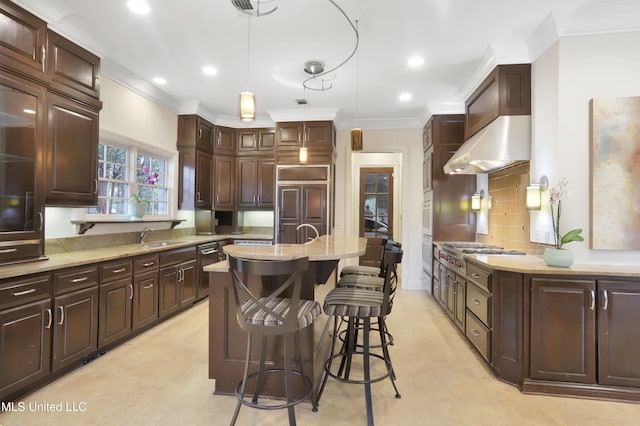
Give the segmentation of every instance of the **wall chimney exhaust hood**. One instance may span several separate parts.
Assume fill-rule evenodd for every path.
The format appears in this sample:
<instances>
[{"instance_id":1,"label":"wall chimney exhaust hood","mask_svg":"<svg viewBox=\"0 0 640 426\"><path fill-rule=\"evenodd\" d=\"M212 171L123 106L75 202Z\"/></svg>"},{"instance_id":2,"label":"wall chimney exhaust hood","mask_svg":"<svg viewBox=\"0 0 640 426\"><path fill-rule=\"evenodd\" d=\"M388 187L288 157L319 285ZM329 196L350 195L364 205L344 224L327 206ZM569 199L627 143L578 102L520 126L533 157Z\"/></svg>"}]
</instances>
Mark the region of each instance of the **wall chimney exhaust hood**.
<instances>
[{"instance_id":1,"label":"wall chimney exhaust hood","mask_svg":"<svg viewBox=\"0 0 640 426\"><path fill-rule=\"evenodd\" d=\"M500 115L466 141L462 145L449 161L444 166L444 172L448 174L479 174L486 173L503 168L517 162L530 160L531 142L531 115Z\"/></svg>"}]
</instances>

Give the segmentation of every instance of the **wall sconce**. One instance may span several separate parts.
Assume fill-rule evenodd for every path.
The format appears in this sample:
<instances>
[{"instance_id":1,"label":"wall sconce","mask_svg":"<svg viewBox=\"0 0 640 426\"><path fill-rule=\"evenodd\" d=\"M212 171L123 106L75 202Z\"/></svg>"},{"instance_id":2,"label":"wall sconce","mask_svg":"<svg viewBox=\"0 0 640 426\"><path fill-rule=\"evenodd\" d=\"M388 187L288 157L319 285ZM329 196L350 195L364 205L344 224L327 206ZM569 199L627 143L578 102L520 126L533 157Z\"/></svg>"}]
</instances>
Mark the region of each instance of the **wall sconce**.
<instances>
[{"instance_id":1,"label":"wall sconce","mask_svg":"<svg viewBox=\"0 0 640 426\"><path fill-rule=\"evenodd\" d=\"M481 202L484 197L484 189L480 189L482 190L478 194L477 192L472 195L471 200L471 210L476 212L481 210Z\"/></svg>"},{"instance_id":2,"label":"wall sconce","mask_svg":"<svg viewBox=\"0 0 640 426\"><path fill-rule=\"evenodd\" d=\"M528 210L541 210L542 204L542 192L548 188L548 178L544 174L538 183L533 183L526 187L526 206Z\"/></svg>"}]
</instances>

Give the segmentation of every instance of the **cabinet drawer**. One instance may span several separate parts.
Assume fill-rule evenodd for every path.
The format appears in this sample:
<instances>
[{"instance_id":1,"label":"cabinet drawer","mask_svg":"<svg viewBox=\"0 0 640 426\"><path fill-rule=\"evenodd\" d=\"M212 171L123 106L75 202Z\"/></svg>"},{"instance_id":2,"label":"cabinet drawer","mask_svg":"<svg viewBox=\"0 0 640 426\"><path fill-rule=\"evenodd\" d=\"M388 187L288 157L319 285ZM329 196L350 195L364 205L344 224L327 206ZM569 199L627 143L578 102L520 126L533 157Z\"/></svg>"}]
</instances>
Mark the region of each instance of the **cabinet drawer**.
<instances>
[{"instance_id":1,"label":"cabinet drawer","mask_svg":"<svg viewBox=\"0 0 640 426\"><path fill-rule=\"evenodd\" d=\"M110 282L119 279L130 277L132 274L132 263L130 259L107 263L100 265L99 270L100 282L103 283Z\"/></svg>"},{"instance_id":2,"label":"cabinet drawer","mask_svg":"<svg viewBox=\"0 0 640 426\"><path fill-rule=\"evenodd\" d=\"M13 281L6 283L0 284L0 310L11 307L20 305L45 298L50 298L53 294L52 280L50 275L44 275Z\"/></svg>"},{"instance_id":3,"label":"cabinet drawer","mask_svg":"<svg viewBox=\"0 0 640 426\"><path fill-rule=\"evenodd\" d=\"M188 247L161 252L159 256L161 266L163 267L180 263L187 261L196 259L196 246L192 246Z\"/></svg>"},{"instance_id":4,"label":"cabinet drawer","mask_svg":"<svg viewBox=\"0 0 640 426\"><path fill-rule=\"evenodd\" d=\"M470 262L467 262L467 280L472 282L478 286L485 289L487 292L491 293L492 289L491 286L491 272L481 268Z\"/></svg>"},{"instance_id":5,"label":"cabinet drawer","mask_svg":"<svg viewBox=\"0 0 640 426\"><path fill-rule=\"evenodd\" d=\"M491 331L477 318L471 312L467 310L466 315L466 328L465 335L478 350L486 360L490 362L490 353Z\"/></svg>"},{"instance_id":6,"label":"cabinet drawer","mask_svg":"<svg viewBox=\"0 0 640 426\"><path fill-rule=\"evenodd\" d=\"M73 269L60 272L54 274L54 291L55 295L59 295L98 284L98 269L95 265L90 267Z\"/></svg>"},{"instance_id":7,"label":"cabinet drawer","mask_svg":"<svg viewBox=\"0 0 640 426\"><path fill-rule=\"evenodd\" d=\"M489 327L491 326L491 296L490 296L483 292L477 287L475 285L468 282L466 293L466 308L472 312Z\"/></svg>"},{"instance_id":8,"label":"cabinet drawer","mask_svg":"<svg viewBox=\"0 0 640 426\"><path fill-rule=\"evenodd\" d=\"M0 245L0 264L4 264L17 262L29 259L38 259L41 254L41 244L40 240L27 240L23 241L17 241L7 245Z\"/></svg>"},{"instance_id":9,"label":"cabinet drawer","mask_svg":"<svg viewBox=\"0 0 640 426\"><path fill-rule=\"evenodd\" d=\"M157 270L159 265L159 258L158 254L148 256L138 257L133 260L133 268L134 274L142 273L148 271Z\"/></svg>"}]
</instances>

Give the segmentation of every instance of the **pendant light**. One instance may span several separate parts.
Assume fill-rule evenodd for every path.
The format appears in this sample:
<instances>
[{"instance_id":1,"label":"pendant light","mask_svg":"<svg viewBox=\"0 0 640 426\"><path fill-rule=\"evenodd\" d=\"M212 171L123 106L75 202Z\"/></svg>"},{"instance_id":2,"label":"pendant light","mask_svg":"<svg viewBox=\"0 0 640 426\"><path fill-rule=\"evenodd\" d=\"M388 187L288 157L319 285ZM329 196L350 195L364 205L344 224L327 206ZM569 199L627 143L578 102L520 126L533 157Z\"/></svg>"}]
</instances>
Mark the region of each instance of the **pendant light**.
<instances>
[{"instance_id":1,"label":"pendant light","mask_svg":"<svg viewBox=\"0 0 640 426\"><path fill-rule=\"evenodd\" d=\"M253 93L248 90L250 71L250 38L251 34L250 30L251 16L249 16L248 26L247 51L247 90L240 93L239 101L240 113L240 117L242 121L251 121L255 120L256 112L256 105L254 93Z\"/></svg>"},{"instance_id":2,"label":"pendant light","mask_svg":"<svg viewBox=\"0 0 640 426\"><path fill-rule=\"evenodd\" d=\"M351 147L352 151L363 151L363 142L362 129L358 127L359 121L358 99L359 85L359 49L356 53L356 127L351 130ZM358 20L355 20L356 29L356 33L358 33Z\"/></svg>"},{"instance_id":3,"label":"pendant light","mask_svg":"<svg viewBox=\"0 0 640 426\"><path fill-rule=\"evenodd\" d=\"M302 145L299 149L298 158L299 163L306 164L308 160L308 150L305 143L306 139L306 112L307 108L306 95L306 88L303 84L303 99L305 99L304 107L303 112L303 124L302 141Z\"/></svg>"}]
</instances>

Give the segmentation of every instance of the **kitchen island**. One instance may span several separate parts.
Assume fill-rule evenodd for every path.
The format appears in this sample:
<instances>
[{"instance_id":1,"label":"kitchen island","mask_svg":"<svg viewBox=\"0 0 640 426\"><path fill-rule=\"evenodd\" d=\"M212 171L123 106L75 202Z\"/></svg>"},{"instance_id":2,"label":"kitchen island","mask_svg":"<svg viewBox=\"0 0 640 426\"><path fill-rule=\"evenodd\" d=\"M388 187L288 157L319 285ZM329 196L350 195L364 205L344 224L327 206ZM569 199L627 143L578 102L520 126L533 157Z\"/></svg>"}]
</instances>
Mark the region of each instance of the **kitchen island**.
<instances>
[{"instance_id":1,"label":"kitchen island","mask_svg":"<svg viewBox=\"0 0 640 426\"><path fill-rule=\"evenodd\" d=\"M242 376L246 346L246 334L237 324L231 277L226 261L204 267L204 271L210 273L209 348L209 377L215 380L214 394L233 394L236 385ZM344 237L324 235L311 242L303 244L278 244L270 246L246 246L228 245L224 247L224 252L238 258L261 260L285 260L308 256L310 262L308 271L304 275L304 283L301 297L322 302L322 296L316 291L317 285L326 283L334 272L340 260L364 255L366 248L366 239L358 237ZM327 317L322 314L313 325L300 331L301 352L305 373L313 377L315 390L318 387L322 371L322 366L328 354L330 339L326 331ZM273 338L269 343L267 350L267 359L276 367L280 365L282 357L280 338ZM279 397L284 395L283 386L279 383L265 382L264 394ZM249 281L252 290L261 288L261 282L257 279ZM252 357L257 359L258 354L253 352Z\"/></svg>"}]
</instances>

